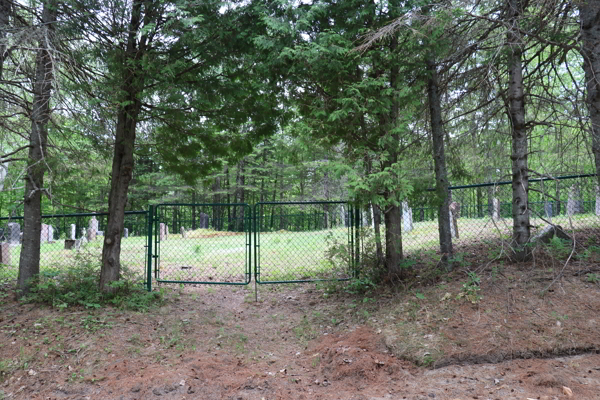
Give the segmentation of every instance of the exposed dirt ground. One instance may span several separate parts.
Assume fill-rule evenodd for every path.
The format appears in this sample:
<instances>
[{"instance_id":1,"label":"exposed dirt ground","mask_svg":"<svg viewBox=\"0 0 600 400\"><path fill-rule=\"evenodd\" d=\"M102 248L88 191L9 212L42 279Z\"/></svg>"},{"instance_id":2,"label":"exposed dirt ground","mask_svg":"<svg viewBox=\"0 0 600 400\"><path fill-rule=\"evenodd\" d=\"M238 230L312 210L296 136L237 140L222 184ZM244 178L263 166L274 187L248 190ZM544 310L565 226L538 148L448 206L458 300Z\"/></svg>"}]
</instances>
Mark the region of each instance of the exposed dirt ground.
<instances>
[{"instance_id":1,"label":"exposed dirt ground","mask_svg":"<svg viewBox=\"0 0 600 400\"><path fill-rule=\"evenodd\" d=\"M489 265L476 271L479 285L469 285L464 267L449 275L424 274L415 277L410 286L382 289L375 293L349 294L342 287L332 288L313 284L260 286L256 303L253 287L172 287L166 290L167 304L148 313L132 313L114 309L96 310L74 309L59 311L43 306L14 303L6 292L0 311L0 399L416 399L600 399L600 297L600 264L573 262L563 271L562 265L539 264Z\"/></svg>"}]
</instances>

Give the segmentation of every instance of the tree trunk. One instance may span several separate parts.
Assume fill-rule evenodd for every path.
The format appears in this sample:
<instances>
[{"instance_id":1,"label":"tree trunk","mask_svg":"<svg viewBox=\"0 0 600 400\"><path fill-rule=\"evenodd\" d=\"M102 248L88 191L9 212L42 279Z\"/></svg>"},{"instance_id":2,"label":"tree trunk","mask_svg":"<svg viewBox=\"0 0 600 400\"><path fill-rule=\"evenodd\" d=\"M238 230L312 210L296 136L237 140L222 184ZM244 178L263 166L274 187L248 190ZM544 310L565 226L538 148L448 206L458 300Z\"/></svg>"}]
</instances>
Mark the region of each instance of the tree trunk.
<instances>
[{"instance_id":1,"label":"tree trunk","mask_svg":"<svg viewBox=\"0 0 600 400\"><path fill-rule=\"evenodd\" d=\"M579 2L580 8L579 15L581 18L581 36L582 44L581 51L584 61L583 65L585 73L587 95L586 99L590 117L590 128L592 139L592 150L595 160L597 184L600 186L600 78L597 77L600 72L600 1L588 0Z\"/></svg>"},{"instance_id":2,"label":"tree trunk","mask_svg":"<svg viewBox=\"0 0 600 400\"><path fill-rule=\"evenodd\" d=\"M388 271L397 278L402 279L403 277L403 272L401 263L403 258L402 253L401 216L401 208L397 206L389 206L384 215L386 238L386 249L385 260Z\"/></svg>"},{"instance_id":3,"label":"tree trunk","mask_svg":"<svg viewBox=\"0 0 600 400\"><path fill-rule=\"evenodd\" d=\"M7 33L10 27L10 17L12 14L12 4L11 0L0 0L0 81L4 80L3 79L3 69L4 63L6 56L7 45L6 41Z\"/></svg>"},{"instance_id":4,"label":"tree trunk","mask_svg":"<svg viewBox=\"0 0 600 400\"><path fill-rule=\"evenodd\" d=\"M44 33L40 42L36 57L36 70L33 91L34 91L33 106L31 116L31 127L29 157L25 180L23 241L20 254L19 271L17 283L18 297L28 294L31 287L31 282L39 273L41 221L41 202L46 164L45 158L47 154L47 126L50 115L50 99L54 77L53 72L54 65L52 56L50 52L53 38L54 23L56 22L56 7L54 3L48 1L43 4L42 25L39 29Z\"/></svg>"},{"instance_id":5,"label":"tree trunk","mask_svg":"<svg viewBox=\"0 0 600 400\"><path fill-rule=\"evenodd\" d=\"M381 211L378 205L374 204L373 203L374 226L374 230L376 247L376 251L377 261L378 265L383 265L384 260L383 253L383 248L381 238L381 231L380 227L381 223Z\"/></svg>"},{"instance_id":6,"label":"tree trunk","mask_svg":"<svg viewBox=\"0 0 600 400\"><path fill-rule=\"evenodd\" d=\"M108 220L104 235L104 241L102 253L102 264L100 280L100 289L106 292L114 292L113 287L109 285L120 278L120 263L121 241L123 231L124 217L128 191L134 165L134 149L136 134L136 127L141 107L141 102L139 96L142 90L144 76L138 61L143 55L145 38L142 34L138 47L137 37L140 28L143 0L134 0L132 4L132 10L127 47L124 54L121 92L125 94L117 112L117 120L111 177L111 188L108 199Z\"/></svg>"},{"instance_id":7,"label":"tree trunk","mask_svg":"<svg viewBox=\"0 0 600 400\"><path fill-rule=\"evenodd\" d=\"M522 66L522 48L521 35L518 31L519 24L518 20L522 13L522 5L520 0L508 0L509 30L507 34L507 41L510 48L508 71L509 70L508 104L510 121L512 133L512 206L513 228L512 243L515 259L522 261L527 259L530 253L525 245L529 242L530 234L530 227L528 203L528 146L527 133L525 125L525 111Z\"/></svg>"},{"instance_id":8,"label":"tree trunk","mask_svg":"<svg viewBox=\"0 0 600 400\"><path fill-rule=\"evenodd\" d=\"M433 153L436 182L436 192L438 199L439 206L438 211L438 222L440 249L442 256L442 264L446 265L447 269L451 270L451 264L448 260L452 255L453 251L452 246L449 205L450 201L448 190L449 184L447 176L445 157L444 134L442 125L441 110L438 81L437 67L432 55L429 55L426 60L426 64L429 75L428 80L428 96L430 115L431 131L433 146Z\"/></svg>"}]
</instances>

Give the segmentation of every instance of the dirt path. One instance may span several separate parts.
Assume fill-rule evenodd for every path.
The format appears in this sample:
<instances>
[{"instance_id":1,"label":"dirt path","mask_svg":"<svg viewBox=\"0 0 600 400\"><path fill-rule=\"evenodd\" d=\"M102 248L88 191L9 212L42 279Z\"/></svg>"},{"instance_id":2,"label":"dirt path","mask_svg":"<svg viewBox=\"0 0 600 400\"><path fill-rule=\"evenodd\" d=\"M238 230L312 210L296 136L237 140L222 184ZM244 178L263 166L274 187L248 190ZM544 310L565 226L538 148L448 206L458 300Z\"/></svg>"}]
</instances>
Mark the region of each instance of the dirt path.
<instances>
[{"instance_id":1,"label":"dirt path","mask_svg":"<svg viewBox=\"0 0 600 400\"><path fill-rule=\"evenodd\" d=\"M357 296L338 291L332 294L313 285L261 286L257 303L251 287L203 287L168 290L167 305L151 313L140 314L111 309L62 311L31 305L19 305L5 298L0 313L0 399L329 399L521 399L600 399L600 286L578 278L563 279L549 295L540 298L534 278L519 271L506 269L493 283L482 274L481 291L484 298L474 305L456 296L463 282L456 280L417 289ZM488 360L506 360L491 364L468 364ZM510 359L511 357L546 356L551 358ZM568 357L566 353L586 353ZM548 285L544 278L538 285ZM429 366L416 367L415 362Z\"/></svg>"}]
</instances>

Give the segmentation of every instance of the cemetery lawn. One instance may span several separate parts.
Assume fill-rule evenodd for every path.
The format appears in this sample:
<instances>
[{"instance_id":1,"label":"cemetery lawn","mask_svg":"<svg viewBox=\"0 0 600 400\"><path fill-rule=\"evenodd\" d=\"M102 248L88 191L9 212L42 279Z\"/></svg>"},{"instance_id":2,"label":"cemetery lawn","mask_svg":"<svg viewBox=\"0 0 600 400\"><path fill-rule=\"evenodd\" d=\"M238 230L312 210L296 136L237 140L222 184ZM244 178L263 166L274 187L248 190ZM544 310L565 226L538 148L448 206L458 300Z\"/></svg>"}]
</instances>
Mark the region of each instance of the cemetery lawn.
<instances>
[{"instance_id":1,"label":"cemetery lawn","mask_svg":"<svg viewBox=\"0 0 600 400\"><path fill-rule=\"evenodd\" d=\"M61 311L42 305L16 303L10 290L0 291L0 398L15 399L262 399L528 399L599 399L600 372L600 248L593 246L576 250L566 268L560 246L541 248L532 263L512 264L473 247L462 254L453 273L442 274L432 266L420 265L404 284L383 286L374 291L351 294L346 284L310 284L258 285L258 303L253 286L199 286L160 285L167 302L143 314L110 307L101 309L69 308Z\"/></svg>"}]
</instances>

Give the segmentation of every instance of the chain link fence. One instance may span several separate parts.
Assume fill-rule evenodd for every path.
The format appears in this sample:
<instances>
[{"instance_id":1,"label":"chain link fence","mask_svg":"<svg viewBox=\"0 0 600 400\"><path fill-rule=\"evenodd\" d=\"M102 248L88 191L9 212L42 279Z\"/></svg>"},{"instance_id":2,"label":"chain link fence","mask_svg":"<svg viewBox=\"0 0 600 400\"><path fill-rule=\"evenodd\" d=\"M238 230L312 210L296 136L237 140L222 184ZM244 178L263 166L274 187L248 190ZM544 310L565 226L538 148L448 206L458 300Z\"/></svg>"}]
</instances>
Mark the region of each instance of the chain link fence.
<instances>
[{"instance_id":1,"label":"chain link fence","mask_svg":"<svg viewBox=\"0 0 600 400\"><path fill-rule=\"evenodd\" d=\"M99 267L101 258L102 246L102 240L108 215L107 213L81 213L79 214L49 215L42 216L42 227L40 237L40 274L49 277L55 276L61 271L79 262L86 262L81 258L85 255L85 260L95 262ZM121 265L140 275L145 274L147 237L148 231L147 212L143 211L125 212L124 232L121 247ZM11 284L16 281L22 245L23 217L0 218L0 282Z\"/></svg>"},{"instance_id":2,"label":"chain link fence","mask_svg":"<svg viewBox=\"0 0 600 400\"><path fill-rule=\"evenodd\" d=\"M154 252L154 277L158 283L180 283L245 284L250 283L251 273L251 238L252 218L250 205L245 204L161 204L155 207L154 228L155 247Z\"/></svg>"},{"instance_id":3,"label":"chain link fence","mask_svg":"<svg viewBox=\"0 0 600 400\"><path fill-rule=\"evenodd\" d=\"M353 217L352 208L345 202L324 202L263 202L255 205L255 264L256 282L263 283L304 282L321 280L346 279L352 276L353 247Z\"/></svg>"},{"instance_id":4,"label":"chain link fence","mask_svg":"<svg viewBox=\"0 0 600 400\"><path fill-rule=\"evenodd\" d=\"M595 175L585 175L555 178L532 179L529 183L529 200L528 207L531 229L531 239L551 224L561 226L567 233L574 234L582 240L591 244L600 244L600 196ZM453 187L450 192L451 200L451 228L454 253L470 252L475 249L496 252L501 241L509 241L512 236L513 223L512 218L512 182L493 183ZM414 195L402 204L402 232L403 254L408 257L417 257L426 253L439 253L438 212L437 199L434 191L424 191ZM372 221L367 212L362 211L362 226L372 228Z\"/></svg>"}]
</instances>

